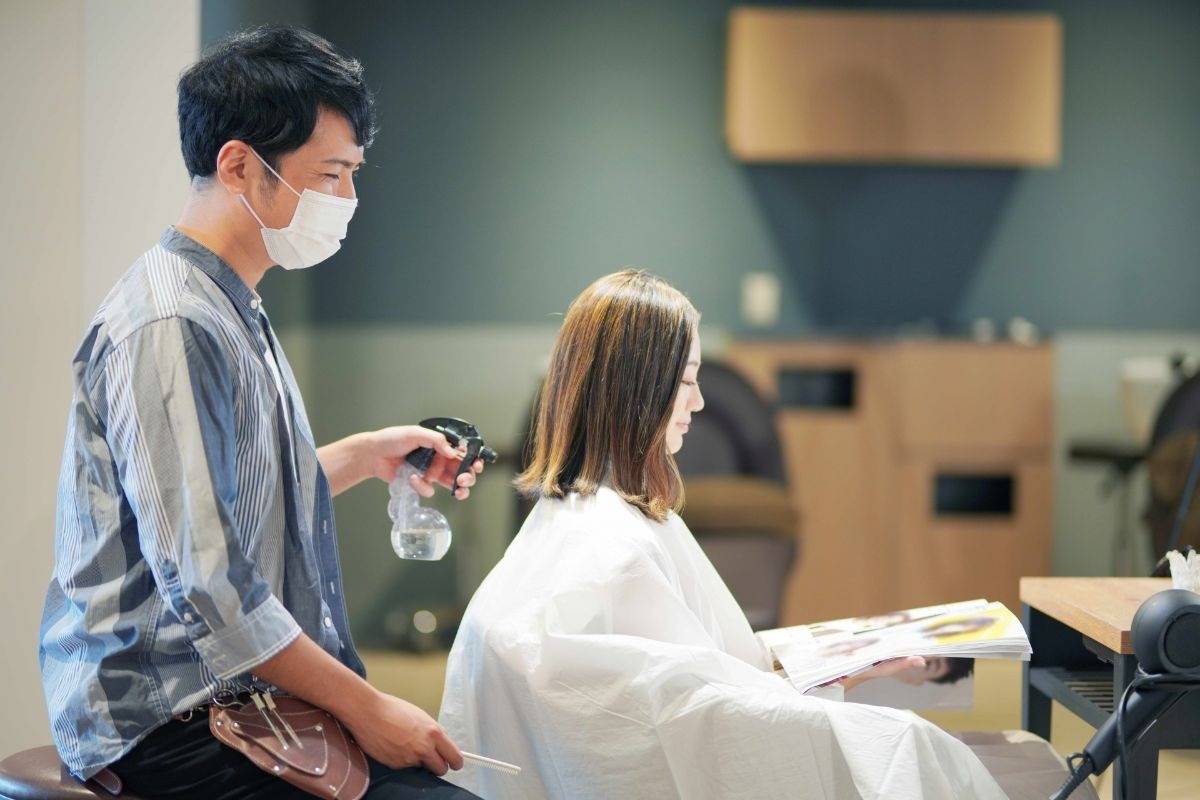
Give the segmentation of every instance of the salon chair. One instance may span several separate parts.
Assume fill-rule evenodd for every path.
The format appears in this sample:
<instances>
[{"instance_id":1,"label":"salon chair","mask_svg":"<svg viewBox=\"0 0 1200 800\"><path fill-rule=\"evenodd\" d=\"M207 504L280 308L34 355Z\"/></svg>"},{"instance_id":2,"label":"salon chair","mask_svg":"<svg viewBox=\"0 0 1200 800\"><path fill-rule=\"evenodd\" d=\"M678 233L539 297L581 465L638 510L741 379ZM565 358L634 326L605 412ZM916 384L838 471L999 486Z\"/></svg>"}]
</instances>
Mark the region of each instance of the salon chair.
<instances>
[{"instance_id":1,"label":"salon chair","mask_svg":"<svg viewBox=\"0 0 1200 800\"><path fill-rule=\"evenodd\" d=\"M699 376L706 407L694 416L683 448L675 457L684 480L685 504L682 516L756 630L777 627L785 582L796 557L799 516L787 490L780 443L771 406L736 371L718 361L705 361ZM523 425L518 455L518 471L527 465L528 425ZM518 496L516 508L518 524L526 518L534 503Z\"/></svg>"},{"instance_id":2,"label":"salon chair","mask_svg":"<svg viewBox=\"0 0 1200 800\"><path fill-rule=\"evenodd\" d=\"M1200 503L1194 502L1200 483L1200 373L1188 372L1183 355L1172 357L1174 384L1156 412L1148 444L1084 440L1071 442L1067 455L1073 462L1109 465L1112 476L1101 491L1106 495L1117 488L1117 534L1114 540L1113 569L1116 574L1129 574L1135 546L1144 547L1140 539L1135 542L1127 523L1133 472L1144 464L1147 471L1149 491L1142 513L1154 559L1159 561L1153 574L1160 577L1167 574L1165 552L1200 546Z\"/></svg>"},{"instance_id":3,"label":"salon chair","mask_svg":"<svg viewBox=\"0 0 1200 800\"><path fill-rule=\"evenodd\" d=\"M1145 458L1149 483L1149 495L1143 518L1151 536L1155 560L1163 557L1167 551L1181 549L1189 545L1200 548L1200 504L1195 501L1196 490L1200 483L1200 373L1186 376L1180 367L1176 374L1182 379L1168 395L1157 414Z\"/></svg>"},{"instance_id":4,"label":"salon chair","mask_svg":"<svg viewBox=\"0 0 1200 800\"><path fill-rule=\"evenodd\" d=\"M112 799L114 795L92 781L82 782L72 776L63 764L53 746L43 746L13 754L0 761L0 800L96 800L100 798ZM137 796L127 792L120 792L120 800L140 800Z\"/></svg>"}]
</instances>

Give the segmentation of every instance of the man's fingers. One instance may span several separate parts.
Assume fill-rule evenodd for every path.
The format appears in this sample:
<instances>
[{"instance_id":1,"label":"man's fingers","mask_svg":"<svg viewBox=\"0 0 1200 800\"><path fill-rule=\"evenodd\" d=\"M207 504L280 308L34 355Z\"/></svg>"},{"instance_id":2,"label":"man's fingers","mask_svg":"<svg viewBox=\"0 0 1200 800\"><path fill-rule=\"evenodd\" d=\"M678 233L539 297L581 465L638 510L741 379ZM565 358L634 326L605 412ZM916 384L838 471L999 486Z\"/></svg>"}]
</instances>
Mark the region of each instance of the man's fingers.
<instances>
[{"instance_id":1,"label":"man's fingers","mask_svg":"<svg viewBox=\"0 0 1200 800\"><path fill-rule=\"evenodd\" d=\"M452 490L453 497L459 500L466 500L470 493L469 488L475 485L477 480L476 476L483 468L483 460L476 460L471 469L457 475L463 453L451 449L448 457L439 448L437 458L424 475L420 476L423 486L413 484L424 497L432 496L433 488L438 484ZM424 487L428 487L429 491L425 491Z\"/></svg>"},{"instance_id":2,"label":"man's fingers","mask_svg":"<svg viewBox=\"0 0 1200 800\"><path fill-rule=\"evenodd\" d=\"M425 767L439 777L445 774L448 770L448 766L445 760L435 747L431 747L429 751L423 754L421 760Z\"/></svg>"},{"instance_id":3,"label":"man's fingers","mask_svg":"<svg viewBox=\"0 0 1200 800\"><path fill-rule=\"evenodd\" d=\"M443 434L420 426L413 426L414 431L413 436L418 442L420 446L430 447L440 454L448 458L456 459L461 458L461 452L451 445Z\"/></svg>"},{"instance_id":4,"label":"man's fingers","mask_svg":"<svg viewBox=\"0 0 1200 800\"><path fill-rule=\"evenodd\" d=\"M433 485L428 481L424 479L421 475L414 473L410 478L410 484L417 492L420 496L428 498L433 496L435 492Z\"/></svg>"},{"instance_id":5,"label":"man's fingers","mask_svg":"<svg viewBox=\"0 0 1200 800\"><path fill-rule=\"evenodd\" d=\"M470 493L469 488L476 484L476 478L473 472L468 471L462 474L457 477L457 486L454 491L455 498L461 501L467 499Z\"/></svg>"},{"instance_id":6,"label":"man's fingers","mask_svg":"<svg viewBox=\"0 0 1200 800\"><path fill-rule=\"evenodd\" d=\"M435 735L435 742L439 753L451 769L458 770L462 769L464 764L464 760L460 751L456 745L442 729L439 729L438 734Z\"/></svg>"}]
</instances>

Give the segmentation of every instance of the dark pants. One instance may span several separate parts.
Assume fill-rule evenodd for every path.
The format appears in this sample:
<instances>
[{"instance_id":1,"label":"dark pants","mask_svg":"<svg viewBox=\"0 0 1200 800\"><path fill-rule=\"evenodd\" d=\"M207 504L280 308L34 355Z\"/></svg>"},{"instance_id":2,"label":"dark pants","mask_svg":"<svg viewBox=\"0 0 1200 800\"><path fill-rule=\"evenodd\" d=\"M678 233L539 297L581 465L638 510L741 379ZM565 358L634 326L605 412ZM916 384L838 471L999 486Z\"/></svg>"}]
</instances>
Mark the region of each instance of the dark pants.
<instances>
[{"instance_id":1,"label":"dark pants","mask_svg":"<svg viewBox=\"0 0 1200 800\"><path fill-rule=\"evenodd\" d=\"M221 744L209 732L207 714L198 714L189 722L171 721L155 730L126 755L110 767L122 780L129 791L143 798L194 798L208 800L232 800L244 798L292 799L312 796L261 770L242 754ZM374 800L395 800L413 798L425 800L478 800L476 795L445 782L423 768L395 770L369 758L371 781L365 797Z\"/></svg>"}]
</instances>

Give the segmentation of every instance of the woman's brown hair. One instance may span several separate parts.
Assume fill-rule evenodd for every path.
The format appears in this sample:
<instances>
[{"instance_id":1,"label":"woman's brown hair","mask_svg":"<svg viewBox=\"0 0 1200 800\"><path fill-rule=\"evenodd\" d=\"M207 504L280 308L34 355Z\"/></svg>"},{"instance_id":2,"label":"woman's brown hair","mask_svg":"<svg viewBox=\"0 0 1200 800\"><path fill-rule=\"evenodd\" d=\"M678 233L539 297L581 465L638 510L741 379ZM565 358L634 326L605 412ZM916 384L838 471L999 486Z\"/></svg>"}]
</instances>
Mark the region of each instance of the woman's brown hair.
<instances>
[{"instance_id":1,"label":"woman's brown hair","mask_svg":"<svg viewBox=\"0 0 1200 800\"><path fill-rule=\"evenodd\" d=\"M569 307L552 353L549 369L535 408L526 469L515 479L518 490L529 496L564 497L569 491L591 496L605 480L624 499L641 510L649 518L660 521L682 505L682 483L673 456L666 450L666 432L700 315L685 296L663 280L644 271L628 269L599 278L579 295Z\"/></svg>"}]
</instances>

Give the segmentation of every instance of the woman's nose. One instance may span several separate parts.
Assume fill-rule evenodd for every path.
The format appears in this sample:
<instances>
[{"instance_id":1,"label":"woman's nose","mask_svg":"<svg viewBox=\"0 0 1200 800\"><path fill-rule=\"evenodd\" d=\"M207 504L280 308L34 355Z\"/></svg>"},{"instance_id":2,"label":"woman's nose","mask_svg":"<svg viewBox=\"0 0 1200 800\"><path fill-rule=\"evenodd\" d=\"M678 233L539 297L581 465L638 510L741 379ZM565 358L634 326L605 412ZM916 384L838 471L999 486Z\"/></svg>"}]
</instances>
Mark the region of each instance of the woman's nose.
<instances>
[{"instance_id":1,"label":"woman's nose","mask_svg":"<svg viewBox=\"0 0 1200 800\"><path fill-rule=\"evenodd\" d=\"M699 386L696 386L691 410L694 412L702 410L705 404Z\"/></svg>"}]
</instances>

